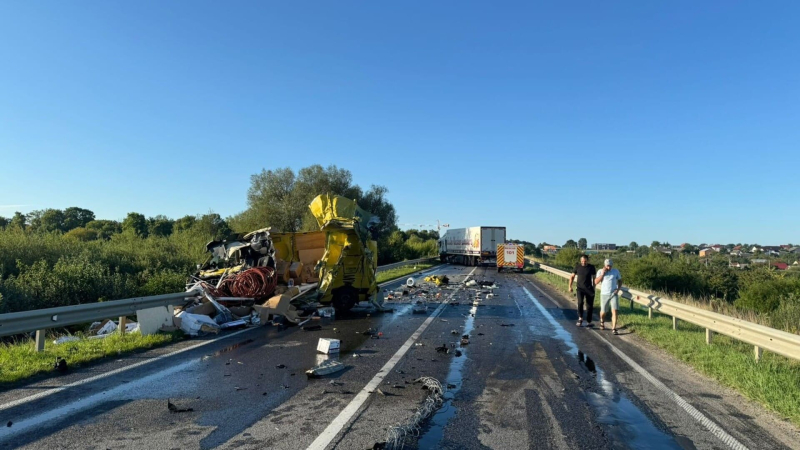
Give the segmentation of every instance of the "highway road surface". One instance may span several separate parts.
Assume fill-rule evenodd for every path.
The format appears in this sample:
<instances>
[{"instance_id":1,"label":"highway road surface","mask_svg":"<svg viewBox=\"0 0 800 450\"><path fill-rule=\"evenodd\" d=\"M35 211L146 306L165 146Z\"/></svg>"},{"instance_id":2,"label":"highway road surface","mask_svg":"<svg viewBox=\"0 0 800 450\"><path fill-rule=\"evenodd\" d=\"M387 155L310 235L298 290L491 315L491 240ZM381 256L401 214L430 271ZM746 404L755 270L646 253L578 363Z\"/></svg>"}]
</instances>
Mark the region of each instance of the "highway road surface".
<instances>
[{"instance_id":1,"label":"highway road surface","mask_svg":"<svg viewBox=\"0 0 800 450\"><path fill-rule=\"evenodd\" d=\"M798 431L730 390L721 387L623 329L621 337L596 329L576 328L574 303L526 275L499 273L487 268L440 266L431 271L451 277L450 287L438 290L441 300L430 302L427 313L415 314L408 296L393 303L394 314L358 310L324 323L319 331L266 326L197 339L72 371L65 375L40 380L0 392L0 448L53 449L191 449L195 448L346 449L384 448L393 428L408 423L431 393L414 380L432 376L447 388L440 406L404 439L405 448L488 449L648 449L800 448ZM316 354L318 338L340 338L343 348L337 359L347 367L342 372L319 379L308 379L303 372L329 357ZM483 291L462 285L466 278L496 282L497 289ZM396 291L399 281L384 289Z\"/></svg>"}]
</instances>

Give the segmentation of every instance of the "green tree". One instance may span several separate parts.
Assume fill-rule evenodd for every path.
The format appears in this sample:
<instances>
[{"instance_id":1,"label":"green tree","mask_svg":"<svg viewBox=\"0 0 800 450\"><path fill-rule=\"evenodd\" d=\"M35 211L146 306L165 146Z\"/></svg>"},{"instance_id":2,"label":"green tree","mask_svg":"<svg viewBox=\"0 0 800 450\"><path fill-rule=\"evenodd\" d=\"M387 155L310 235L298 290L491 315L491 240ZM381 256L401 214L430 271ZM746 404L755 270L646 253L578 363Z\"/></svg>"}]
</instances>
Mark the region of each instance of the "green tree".
<instances>
[{"instance_id":1,"label":"green tree","mask_svg":"<svg viewBox=\"0 0 800 450\"><path fill-rule=\"evenodd\" d=\"M652 248L656 248L661 246L661 243L658 241L653 240L650 247Z\"/></svg>"},{"instance_id":2,"label":"green tree","mask_svg":"<svg viewBox=\"0 0 800 450\"><path fill-rule=\"evenodd\" d=\"M96 231L97 239L110 239L114 235L122 232L122 228L120 222L109 220L93 220L86 224L85 229Z\"/></svg>"},{"instance_id":3,"label":"green tree","mask_svg":"<svg viewBox=\"0 0 800 450\"><path fill-rule=\"evenodd\" d=\"M555 255L555 265L566 270L571 270L579 260L582 251L575 246L567 247L566 245Z\"/></svg>"},{"instance_id":4,"label":"green tree","mask_svg":"<svg viewBox=\"0 0 800 450\"><path fill-rule=\"evenodd\" d=\"M397 216L394 206L384 197L389 190L383 186L372 185L361 197L356 199L360 207L378 217L380 221L375 230L377 239L387 235L397 228ZM429 239L427 235L425 240Z\"/></svg>"},{"instance_id":5,"label":"green tree","mask_svg":"<svg viewBox=\"0 0 800 450\"><path fill-rule=\"evenodd\" d=\"M63 212L63 231L68 231L80 227L86 227L87 224L95 219L95 213L89 210L77 207L68 207Z\"/></svg>"},{"instance_id":6,"label":"green tree","mask_svg":"<svg viewBox=\"0 0 800 450\"><path fill-rule=\"evenodd\" d=\"M63 211L58 209L46 209L41 216L38 231L50 232L55 231L66 231L64 224L65 216Z\"/></svg>"},{"instance_id":7,"label":"green tree","mask_svg":"<svg viewBox=\"0 0 800 450\"><path fill-rule=\"evenodd\" d=\"M0 216L0 229L5 229L8 224L9 224L10 220L4 217Z\"/></svg>"},{"instance_id":8,"label":"green tree","mask_svg":"<svg viewBox=\"0 0 800 450\"><path fill-rule=\"evenodd\" d=\"M636 251L639 246L637 242L633 241L629 244L629 248L634 251Z\"/></svg>"},{"instance_id":9,"label":"green tree","mask_svg":"<svg viewBox=\"0 0 800 450\"><path fill-rule=\"evenodd\" d=\"M130 233L137 236L143 237L147 237L148 231L147 221L144 215L136 212L130 212L122 223L122 228L123 232Z\"/></svg>"},{"instance_id":10,"label":"green tree","mask_svg":"<svg viewBox=\"0 0 800 450\"><path fill-rule=\"evenodd\" d=\"M231 235L232 231L226 221L222 219L220 215L212 212L208 212L210 213L203 215L197 220L192 229L214 239L224 239Z\"/></svg>"},{"instance_id":11,"label":"green tree","mask_svg":"<svg viewBox=\"0 0 800 450\"><path fill-rule=\"evenodd\" d=\"M570 239L564 244L563 248L578 248L578 245L574 240Z\"/></svg>"},{"instance_id":12,"label":"green tree","mask_svg":"<svg viewBox=\"0 0 800 450\"><path fill-rule=\"evenodd\" d=\"M82 227L77 227L79 228L74 228L64 234L64 238L69 239L75 239L81 241L92 241L98 239L98 232L95 230L89 229Z\"/></svg>"},{"instance_id":13,"label":"green tree","mask_svg":"<svg viewBox=\"0 0 800 450\"><path fill-rule=\"evenodd\" d=\"M8 224L8 228L13 228L23 230L26 228L26 216L21 213L22 212L17 211L11 219Z\"/></svg>"},{"instance_id":14,"label":"green tree","mask_svg":"<svg viewBox=\"0 0 800 450\"><path fill-rule=\"evenodd\" d=\"M147 220L148 232L149 236L157 236L162 237L169 236L173 231L173 227L174 221L163 215L158 215Z\"/></svg>"},{"instance_id":15,"label":"green tree","mask_svg":"<svg viewBox=\"0 0 800 450\"><path fill-rule=\"evenodd\" d=\"M686 244L681 250L682 253L687 254L694 254L698 251L697 250L695 246L690 244Z\"/></svg>"},{"instance_id":16,"label":"green tree","mask_svg":"<svg viewBox=\"0 0 800 450\"><path fill-rule=\"evenodd\" d=\"M587 249L587 247L588 243L586 238L580 238L578 242L578 248L583 250Z\"/></svg>"},{"instance_id":17,"label":"green tree","mask_svg":"<svg viewBox=\"0 0 800 450\"><path fill-rule=\"evenodd\" d=\"M184 231L188 230L192 228L196 222L196 216L187 215L176 220L173 226L173 231L177 232L178 231Z\"/></svg>"}]
</instances>

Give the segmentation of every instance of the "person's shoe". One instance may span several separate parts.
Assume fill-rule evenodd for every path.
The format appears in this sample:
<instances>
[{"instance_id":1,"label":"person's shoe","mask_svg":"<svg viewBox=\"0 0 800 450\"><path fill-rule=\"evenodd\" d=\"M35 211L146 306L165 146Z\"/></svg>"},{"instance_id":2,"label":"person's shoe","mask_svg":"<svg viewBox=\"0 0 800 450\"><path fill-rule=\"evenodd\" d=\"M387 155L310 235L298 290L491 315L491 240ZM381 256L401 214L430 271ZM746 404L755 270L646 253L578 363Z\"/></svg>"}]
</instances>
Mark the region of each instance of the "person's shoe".
<instances>
[{"instance_id":1,"label":"person's shoe","mask_svg":"<svg viewBox=\"0 0 800 450\"><path fill-rule=\"evenodd\" d=\"M577 327L582 327L583 325L582 320L579 320L576 324Z\"/></svg>"},{"instance_id":2,"label":"person's shoe","mask_svg":"<svg viewBox=\"0 0 800 450\"><path fill-rule=\"evenodd\" d=\"M594 326L595 325L591 322L587 322L585 326L585 327L590 328Z\"/></svg>"}]
</instances>

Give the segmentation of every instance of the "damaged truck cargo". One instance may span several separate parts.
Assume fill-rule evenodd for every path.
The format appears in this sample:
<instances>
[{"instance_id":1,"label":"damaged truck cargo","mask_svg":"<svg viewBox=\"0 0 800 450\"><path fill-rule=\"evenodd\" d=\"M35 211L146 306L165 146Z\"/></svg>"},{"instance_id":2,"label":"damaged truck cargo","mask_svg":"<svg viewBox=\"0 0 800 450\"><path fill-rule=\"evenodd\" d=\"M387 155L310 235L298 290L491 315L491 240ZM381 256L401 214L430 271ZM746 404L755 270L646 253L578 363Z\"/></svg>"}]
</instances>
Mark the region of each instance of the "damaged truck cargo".
<instances>
[{"instance_id":1,"label":"damaged truck cargo","mask_svg":"<svg viewBox=\"0 0 800 450\"><path fill-rule=\"evenodd\" d=\"M325 194L315 198L309 206L325 238L325 251L317 267L320 281L316 299L322 304L332 304L337 310L349 310L360 301L370 301L380 309L376 276L377 266L377 242L371 238L374 228L379 222L378 218L359 207L355 201L339 196Z\"/></svg>"}]
</instances>

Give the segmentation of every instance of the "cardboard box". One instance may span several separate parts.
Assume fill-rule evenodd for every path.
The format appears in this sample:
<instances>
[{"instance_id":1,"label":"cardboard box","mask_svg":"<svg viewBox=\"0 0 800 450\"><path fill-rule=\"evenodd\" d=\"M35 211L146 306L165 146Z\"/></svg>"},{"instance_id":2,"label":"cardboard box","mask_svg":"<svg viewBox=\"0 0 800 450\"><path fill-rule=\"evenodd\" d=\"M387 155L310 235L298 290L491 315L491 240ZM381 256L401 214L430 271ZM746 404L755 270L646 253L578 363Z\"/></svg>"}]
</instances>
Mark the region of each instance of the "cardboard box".
<instances>
[{"instance_id":1,"label":"cardboard box","mask_svg":"<svg viewBox=\"0 0 800 450\"><path fill-rule=\"evenodd\" d=\"M341 345L340 340L336 339L324 338L319 338L318 344L317 351L324 354L339 353Z\"/></svg>"},{"instance_id":2,"label":"cardboard box","mask_svg":"<svg viewBox=\"0 0 800 450\"><path fill-rule=\"evenodd\" d=\"M192 314L197 314L201 315L212 316L216 314L216 310L213 304L209 302L206 302L199 305L193 306L185 309L185 312Z\"/></svg>"},{"instance_id":3,"label":"cardboard box","mask_svg":"<svg viewBox=\"0 0 800 450\"><path fill-rule=\"evenodd\" d=\"M292 262L289 267L289 277L296 280L301 279L302 281L303 266L302 262L296 261L298 262Z\"/></svg>"},{"instance_id":4,"label":"cardboard box","mask_svg":"<svg viewBox=\"0 0 800 450\"><path fill-rule=\"evenodd\" d=\"M276 271L277 281L287 283L289 279L289 269L290 263L284 260L276 259Z\"/></svg>"},{"instance_id":5,"label":"cardboard box","mask_svg":"<svg viewBox=\"0 0 800 450\"><path fill-rule=\"evenodd\" d=\"M299 260L305 265L315 265L323 257L325 250L324 248L314 248L316 249L302 250L298 250Z\"/></svg>"},{"instance_id":6,"label":"cardboard box","mask_svg":"<svg viewBox=\"0 0 800 450\"><path fill-rule=\"evenodd\" d=\"M318 274L314 268L315 264L311 265L304 265L303 270L304 277L304 281L308 283L315 283L320 281Z\"/></svg>"}]
</instances>

